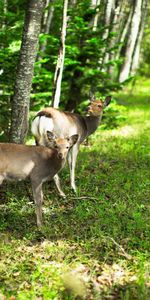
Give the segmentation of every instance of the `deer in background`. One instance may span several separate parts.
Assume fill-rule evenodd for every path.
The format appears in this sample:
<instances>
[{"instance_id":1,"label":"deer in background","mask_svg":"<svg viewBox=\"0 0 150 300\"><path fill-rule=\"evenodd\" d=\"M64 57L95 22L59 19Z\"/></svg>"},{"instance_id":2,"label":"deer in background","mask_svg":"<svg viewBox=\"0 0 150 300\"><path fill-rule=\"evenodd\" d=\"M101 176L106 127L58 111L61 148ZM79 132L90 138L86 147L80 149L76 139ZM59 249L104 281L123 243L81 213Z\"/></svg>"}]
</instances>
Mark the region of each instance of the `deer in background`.
<instances>
[{"instance_id":1,"label":"deer in background","mask_svg":"<svg viewBox=\"0 0 150 300\"><path fill-rule=\"evenodd\" d=\"M18 180L30 178L32 186L33 191L33 195L34 201L36 205L37 225L40 226L42 225L42 205L43 199L42 186L43 182L53 178L54 175L59 172L64 165L69 149L77 142L78 136L77 134L71 136L67 138L56 138L52 132L47 131L45 134L45 146L32 146L22 145L18 144L0 143L0 183L1 185L4 179L9 180L13 179Z\"/></svg>"},{"instance_id":2,"label":"deer in background","mask_svg":"<svg viewBox=\"0 0 150 300\"><path fill-rule=\"evenodd\" d=\"M102 116L104 108L109 104L111 100L111 96L107 96L104 101L100 100L96 100L94 96L90 100L90 104L88 108L88 112L86 116L82 116L79 114L68 112L64 112L59 110L52 107L48 107L38 112L33 121L31 127L32 134L34 135L35 139L37 145L45 145L45 132L49 130L53 132L57 137L62 137L64 138L69 135L70 136L74 134L78 134L78 139L76 143L68 153L68 160L70 172L71 185L72 189L76 192L75 178L75 169L77 156L79 151L80 145L85 139L95 131L100 123ZM61 188L60 181L57 173L54 177L55 183L60 195L65 197L65 195Z\"/></svg>"}]
</instances>

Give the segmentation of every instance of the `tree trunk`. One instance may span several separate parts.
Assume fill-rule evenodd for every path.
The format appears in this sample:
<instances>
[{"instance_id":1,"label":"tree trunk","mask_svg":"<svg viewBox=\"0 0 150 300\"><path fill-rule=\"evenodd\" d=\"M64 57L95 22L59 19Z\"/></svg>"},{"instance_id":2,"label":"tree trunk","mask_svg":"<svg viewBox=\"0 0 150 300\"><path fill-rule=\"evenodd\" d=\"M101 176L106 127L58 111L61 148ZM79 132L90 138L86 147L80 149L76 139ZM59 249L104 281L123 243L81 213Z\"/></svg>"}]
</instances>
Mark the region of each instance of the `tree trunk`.
<instances>
[{"instance_id":1,"label":"tree trunk","mask_svg":"<svg viewBox=\"0 0 150 300\"><path fill-rule=\"evenodd\" d=\"M52 22L54 11L54 6L50 6L50 4L54 2L54 0L47 0L47 1L46 5L47 9L44 14L43 19L42 29L42 33L47 34L49 34ZM44 53L46 49L47 44L47 40L43 40L45 41L41 44L41 46L39 50L42 53ZM41 58L41 57L39 54L38 60L42 59Z\"/></svg>"},{"instance_id":2,"label":"tree trunk","mask_svg":"<svg viewBox=\"0 0 150 300\"><path fill-rule=\"evenodd\" d=\"M30 0L27 8L24 25L20 55L20 59L18 64L18 68L16 74L16 79L15 83L14 94L12 102L12 108L11 131L11 141L17 143L23 143L27 133L28 129L28 118L30 97L30 93L31 87L34 68L34 64L36 56L37 48L38 38L40 31L42 14L45 2L42 0L37 1L33 0Z\"/></svg>"},{"instance_id":3,"label":"tree trunk","mask_svg":"<svg viewBox=\"0 0 150 300\"><path fill-rule=\"evenodd\" d=\"M70 0L70 4L73 6L76 5L77 1L78 0Z\"/></svg>"},{"instance_id":4,"label":"tree trunk","mask_svg":"<svg viewBox=\"0 0 150 300\"><path fill-rule=\"evenodd\" d=\"M107 39L109 35L110 28L109 27L111 26L111 22L112 12L114 8L115 2L114 4L114 0L107 0L107 2L105 12L104 26L106 26L107 27L104 32L103 37L104 40L108 40ZM104 55L103 58L103 63L107 63L109 56L109 54L107 52L108 44L107 46L107 41L105 41L105 45L106 45L103 50Z\"/></svg>"},{"instance_id":5,"label":"tree trunk","mask_svg":"<svg viewBox=\"0 0 150 300\"><path fill-rule=\"evenodd\" d=\"M54 78L54 87L53 100L53 104L52 102L53 107L58 108L60 100L61 88L62 75L63 71L65 54L65 40L66 34L67 20L67 16L68 0L64 0L63 17L63 21L61 35L59 54L56 67Z\"/></svg>"},{"instance_id":6,"label":"tree trunk","mask_svg":"<svg viewBox=\"0 0 150 300\"><path fill-rule=\"evenodd\" d=\"M126 21L124 24L124 27L122 31L121 35L119 39L120 47L119 45L117 53L116 55L116 59L119 59L121 50L128 32L129 32L129 27L131 23L133 11L133 8L131 8Z\"/></svg>"},{"instance_id":7,"label":"tree trunk","mask_svg":"<svg viewBox=\"0 0 150 300\"><path fill-rule=\"evenodd\" d=\"M5 16L6 16L8 3L7 4L7 0L3 0L3 12ZM4 29L6 25L5 23L6 19L5 21L6 17L5 17L3 17L2 21L2 25L1 23L2 27L1 25L2 29Z\"/></svg>"},{"instance_id":8,"label":"tree trunk","mask_svg":"<svg viewBox=\"0 0 150 300\"><path fill-rule=\"evenodd\" d=\"M96 31L98 23L98 19L100 14L100 4L101 0L92 0L91 2L91 6L94 10L96 7L96 12L94 17L92 21L93 29L93 31Z\"/></svg>"},{"instance_id":9,"label":"tree trunk","mask_svg":"<svg viewBox=\"0 0 150 300\"><path fill-rule=\"evenodd\" d=\"M115 32L116 34L114 37L113 35L109 44L110 48L114 50L112 50L109 54L108 57L108 60L112 61L116 59L116 57L117 49L113 49L116 46L119 42L119 36L121 24L121 17L122 13L123 0L121 1L116 2L116 6L113 12L112 29L111 27L112 32ZM108 71L112 78L115 78L116 76L115 68L112 64L108 66Z\"/></svg>"},{"instance_id":10,"label":"tree trunk","mask_svg":"<svg viewBox=\"0 0 150 300\"><path fill-rule=\"evenodd\" d=\"M135 75L137 69L139 65L139 59L141 44L142 39L144 30L145 20L147 9L147 0L143 0L142 7L142 12L141 23L139 29L139 31L136 43L134 52L132 62L131 71L131 75Z\"/></svg>"},{"instance_id":11,"label":"tree trunk","mask_svg":"<svg viewBox=\"0 0 150 300\"><path fill-rule=\"evenodd\" d=\"M119 82L122 82L126 80L130 74L130 70L132 62L132 59L136 41L138 35L139 27L141 19L142 4L142 0L136 0L135 3L134 10L131 23L131 28L128 39L125 54L125 59L123 64L121 70L119 77Z\"/></svg>"}]
</instances>

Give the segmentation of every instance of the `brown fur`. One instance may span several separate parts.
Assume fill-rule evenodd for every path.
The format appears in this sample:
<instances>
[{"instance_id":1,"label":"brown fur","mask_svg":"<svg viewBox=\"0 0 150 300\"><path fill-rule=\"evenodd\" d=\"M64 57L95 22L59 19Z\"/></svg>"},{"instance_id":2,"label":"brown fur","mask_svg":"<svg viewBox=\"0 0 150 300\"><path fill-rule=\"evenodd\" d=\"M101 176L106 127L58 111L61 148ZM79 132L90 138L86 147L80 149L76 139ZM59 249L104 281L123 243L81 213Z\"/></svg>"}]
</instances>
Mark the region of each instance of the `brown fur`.
<instances>
[{"instance_id":1,"label":"brown fur","mask_svg":"<svg viewBox=\"0 0 150 300\"><path fill-rule=\"evenodd\" d=\"M47 138L50 148L42 146L31 146L14 144L2 143L0 145L0 183L1 185L4 179L8 180L12 179L19 180L23 179L30 178L32 186L34 200L36 205L37 223L38 226L41 226L42 222L42 210L41 205L43 200L42 185L44 181L48 180L53 178L56 173L58 173L63 166L65 162L67 154L69 150L77 140L78 136L76 135L66 139L58 138L54 138L54 135L48 131Z\"/></svg>"}]
</instances>

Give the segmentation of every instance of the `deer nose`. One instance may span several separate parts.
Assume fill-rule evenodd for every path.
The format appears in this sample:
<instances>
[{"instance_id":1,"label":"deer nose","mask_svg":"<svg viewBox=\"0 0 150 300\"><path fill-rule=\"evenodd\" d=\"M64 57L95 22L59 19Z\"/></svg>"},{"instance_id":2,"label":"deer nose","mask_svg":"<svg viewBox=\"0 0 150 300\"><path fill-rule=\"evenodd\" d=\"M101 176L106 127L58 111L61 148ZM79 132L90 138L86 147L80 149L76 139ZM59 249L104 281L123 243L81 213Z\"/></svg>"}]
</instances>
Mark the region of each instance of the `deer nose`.
<instances>
[{"instance_id":1,"label":"deer nose","mask_svg":"<svg viewBox=\"0 0 150 300\"><path fill-rule=\"evenodd\" d=\"M63 154L62 153L58 153L58 158L62 159L63 158Z\"/></svg>"}]
</instances>

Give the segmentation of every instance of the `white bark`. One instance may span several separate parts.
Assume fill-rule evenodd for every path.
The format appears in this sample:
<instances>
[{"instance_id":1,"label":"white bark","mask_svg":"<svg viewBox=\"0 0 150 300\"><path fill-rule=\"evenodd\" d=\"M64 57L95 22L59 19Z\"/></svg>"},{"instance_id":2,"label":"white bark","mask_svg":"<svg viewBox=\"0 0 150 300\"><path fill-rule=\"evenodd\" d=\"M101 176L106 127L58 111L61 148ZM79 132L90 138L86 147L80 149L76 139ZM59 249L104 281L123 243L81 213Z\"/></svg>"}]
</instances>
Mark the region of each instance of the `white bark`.
<instances>
[{"instance_id":1,"label":"white bark","mask_svg":"<svg viewBox=\"0 0 150 300\"><path fill-rule=\"evenodd\" d=\"M132 61L132 58L136 41L139 29L139 27L141 19L142 4L142 0L136 0L132 19L131 24L131 28L128 39L125 54L125 60L122 67L119 77L119 82L122 82L126 80L130 74L130 70Z\"/></svg>"},{"instance_id":2,"label":"white bark","mask_svg":"<svg viewBox=\"0 0 150 300\"><path fill-rule=\"evenodd\" d=\"M112 9L113 9L115 4L114 5L114 0L108 0L107 2L105 14L105 26L109 26L111 21L111 17ZM104 33L103 35L103 39L107 39L109 32L109 28L106 28Z\"/></svg>"},{"instance_id":3,"label":"white bark","mask_svg":"<svg viewBox=\"0 0 150 300\"><path fill-rule=\"evenodd\" d=\"M100 12L100 8L99 8L101 0L92 0L92 5L91 6L92 8L96 8L96 13L93 20L93 31L96 31L98 23L98 20Z\"/></svg>"},{"instance_id":4,"label":"white bark","mask_svg":"<svg viewBox=\"0 0 150 300\"><path fill-rule=\"evenodd\" d=\"M61 35L61 45L59 50L59 54L56 67L54 78L54 92L53 103L53 107L58 108L60 100L61 88L62 76L64 64L65 52L65 40L66 34L67 20L67 16L68 0L64 0L63 17L63 21Z\"/></svg>"},{"instance_id":5,"label":"white bark","mask_svg":"<svg viewBox=\"0 0 150 300\"><path fill-rule=\"evenodd\" d=\"M71 0L70 3L72 5L76 5L77 0Z\"/></svg>"},{"instance_id":6,"label":"white bark","mask_svg":"<svg viewBox=\"0 0 150 300\"><path fill-rule=\"evenodd\" d=\"M8 5L7 0L3 0L3 12L5 16L7 12L7 7ZM4 29L6 25L5 22L5 18L3 18L2 25L2 29Z\"/></svg>"},{"instance_id":7,"label":"white bark","mask_svg":"<svg viewBox=\"0 0 150 300\"><path fill-rule=\"evenodd\" d=\"M124 44L125 38L126 37L128 30L129 32L129 25L130 27L133 12L132 8L131 8L126 22L124 26L124 28L121 35L120 40L119 38L120 45L118 49L116 58L118 59L120 57L120 53L122 46L123 42Z\"/></svg>"},{"instance_id":8,"label":"white bark","mask_svg":"<svg viewBox=\"0 0 150 300\"><path fill-rule=\"evenodd\" d=\"M123 1L119 1L119 3L117 7L116 6L114 10L113 23L111 31L116 33L116 35L115 36L111 38L110 44L110 48L114 48L115 46L118 42L119 38L118 39L120 30L121 22L121 15L122 5ZM113 50L113 52L110 52L109 56L109 60L113 60L116 59L116 54L117 50ZM108 70L111 75L111 76L115 76L114 71L114 65L110 65L108 68Z\"/></svg>"},{"instance_id":9,"label":"white bark","mask_svg":"<svg viewBox=\"0 0 150 300\"><path fill-rule=\"evenodd\" d=\"M137 69L139 65L139 60L141 44L142 39L144 30L145 20L146 14L147 0L143 0L142 11L142 15L140 27L139 32L136 43L134 52L132 62L131 71L131 75L134 75L135 74Z\"/></svg>"},{"instance_id":10,"label":"white bark","mask_svg":"<svg viewBox=\"0 0 150 300\"><path fill-rule=\"evenodd\" d=\"M52 22L54 11L54 6L50 6L50 3L53 3L53 0L47 0L46 3L46 8L47 8L44 13L43 15L42 26L41 32L45 34L49 34L50 32L50 30ZM41 44L39 48L39 53L37 55L36 61L40 61L42 58L41 53L44 53L46 49L47 43L47 39L45 39ZM38 64L39 68L41 67L41 64Z\"/></svg>"},{"instance_id":11,"label":"white bark","mask_svg":"<svg viewBox=\"0 0 150 300\"><path fill-rule=\"evenodd\" d=\"M49 6L48 10L45 12L44 21L43 19L44 30L44 34L49 34L51 26L53 16L54 12L54 6L50 6L50 3L54 2L51 0L47 0L47 6ZM41 46L41 47L40 51L43 52L45 52L46 47L47 43L47 40L45 40Z\"/></svg>"},{"instance_id":12,"label":"white bark","mask_svg":"<svg viewBox=\"0 0 150 300\"><path fill-rule=\"evenodd\" d=\"M113 10L115 5L115 1L113 0L108 0L106 5L105 16L105 24L103 25L107 26L107 27L104 32L103 37L104 41L105 40L108 38L109 34L109 30L110 30L109 26L111 25L111 20L112 10ZM107 41L106 43L106 47L103 49L104 55L103 63L107 63L109 56L110 55L106 52L107 46Z\"/></svg>"}]
</instances>

